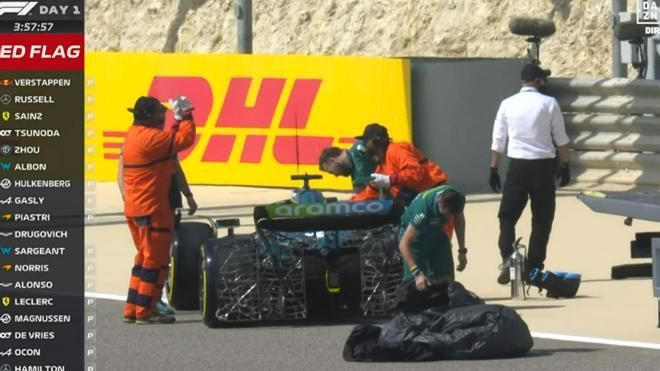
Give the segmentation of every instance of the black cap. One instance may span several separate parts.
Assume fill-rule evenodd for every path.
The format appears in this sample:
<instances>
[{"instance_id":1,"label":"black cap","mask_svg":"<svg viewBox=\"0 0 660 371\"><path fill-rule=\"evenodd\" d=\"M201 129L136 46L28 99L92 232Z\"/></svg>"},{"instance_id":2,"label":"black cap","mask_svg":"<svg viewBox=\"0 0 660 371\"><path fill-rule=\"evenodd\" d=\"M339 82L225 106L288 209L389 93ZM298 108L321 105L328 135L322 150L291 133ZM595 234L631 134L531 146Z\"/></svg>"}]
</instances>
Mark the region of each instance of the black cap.
<instances>
[{"instance_id":1,"label":"black cap","mask_svg":"<svg viewBox=\"0 0 660 371\"><path fill-rule=\"evenodd\" d=\"M142 96L137 99L133 108L128 108L128 111L133 113L134 119L140 121L145 120L149 120L154 114L160 110L165 111L167 110L167 107L162 104L157 98L146 96Z\"/></svg>"},{"instance_id":2,"label":"black cap","mask_svg":"<svg viewBox=\"0 0 660 371\"><path fill-rule=\"evenodd\" d=\"M521 80L525 82L532 81L537 78L546 78L551 75L550 70L545 70L541 68L535 64L532 63L524 65L521 71Z\"/></svg>"},{"instance_id":3,"label":"black cap","mask_svg":"<svg viewBox=\"0 0 660 371\"><path fill-rule=\"evenodd\" d=\"M389 136L387 128L377 123L371 123L366 126L364 130L362 135L354 138L365 141L365 142L371 139L376 139L389 140Z\"/></svg>"}]
</instances>

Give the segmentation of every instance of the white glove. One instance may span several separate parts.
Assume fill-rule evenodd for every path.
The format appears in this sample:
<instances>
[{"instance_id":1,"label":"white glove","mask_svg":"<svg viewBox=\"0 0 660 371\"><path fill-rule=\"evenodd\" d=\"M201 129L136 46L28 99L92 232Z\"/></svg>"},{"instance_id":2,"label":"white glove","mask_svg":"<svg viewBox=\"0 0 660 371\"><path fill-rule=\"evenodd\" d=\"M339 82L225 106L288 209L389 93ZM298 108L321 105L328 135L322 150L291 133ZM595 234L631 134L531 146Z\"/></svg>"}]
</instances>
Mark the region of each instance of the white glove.
<instances>
[{"instance_id":1,"label":"white glove","mask_svg":"<svg viewBox=\"0 0 660 371\"><path fill-rule=\"evenodd\" d=\"M188 113L194 109L192 103L184 96L178 96L174 99L170 99L169 102L173 110L175 119L178 121L182 120Z\"/></svg>"},{"instance_id":2,"label":"white glove","mask_svg":"<svg viewBox=\"0 0 660 371\"><path fill-rule=\"evenodd\" d=\"M426 290L430 285L431 287L431 283L428 279L424 274L424 273L420 272L415 278L415 284L416 288L418 291L422 291Z\"/></svg>"},{"instance_id":3,"label":"white glove","mask_svg":"<svg viewBox=\"0 0 660 371\"><path fill-rule=\"evenodd\" d=\"M371 176L371 184L379 188L384 189L389 189L391 184L390 183L390 179L389 175L377 173L372 173Z\"/></svg>"},{"instance_id":4,"label":"white glove","mask_svg":"<svg viewBox=\"0 0 660 371\"><path fill-rule=\"evenodd\" d=\"M365 146L362 144L357 144L356 149L363 154L367 154L367 150Z\"/></svg>"}]
</instances>

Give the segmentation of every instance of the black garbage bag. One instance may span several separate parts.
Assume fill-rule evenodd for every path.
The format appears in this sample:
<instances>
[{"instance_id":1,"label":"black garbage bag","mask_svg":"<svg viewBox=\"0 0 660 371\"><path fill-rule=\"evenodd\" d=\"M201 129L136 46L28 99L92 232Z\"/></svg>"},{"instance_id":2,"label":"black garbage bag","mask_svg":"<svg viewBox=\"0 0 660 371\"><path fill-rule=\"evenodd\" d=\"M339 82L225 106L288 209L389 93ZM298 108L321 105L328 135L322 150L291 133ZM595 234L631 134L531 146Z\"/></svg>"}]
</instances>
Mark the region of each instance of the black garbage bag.
<instances>
[{"instance_id":1,"label":"black garbage bag","mask_svg":"<svg viewBox=\"0 0 660 371\"><path fill-rule=\"evenodd\" d=\"M526 324L513 309L500 305L488 305L457 282L445 282L432 285L430 289L423 293L419 293L408 283L404 285L399 308L403 310L381 328L373 325L359 325L354 328L345 344L343 356L346 361L380 362L409 361L429 361L445 359L479 359L516 357L525 355L534 344ZM427 296L429 305L444 303L446 305L424 308L423 302L419 300L421 296Z\"/></svg>"}]
</instances>

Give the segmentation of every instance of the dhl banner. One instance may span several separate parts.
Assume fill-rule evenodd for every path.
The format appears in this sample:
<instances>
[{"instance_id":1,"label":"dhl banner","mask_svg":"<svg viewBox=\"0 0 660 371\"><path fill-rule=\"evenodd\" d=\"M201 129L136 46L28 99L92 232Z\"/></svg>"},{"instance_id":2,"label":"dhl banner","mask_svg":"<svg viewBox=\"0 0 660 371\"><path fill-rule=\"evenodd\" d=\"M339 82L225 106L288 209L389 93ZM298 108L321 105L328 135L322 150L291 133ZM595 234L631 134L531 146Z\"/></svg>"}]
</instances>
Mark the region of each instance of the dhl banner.
<instances>
[{"instance_id":1,"label":"dhl banner","mask_svg":"<svg viewBox=\"0 0 660 371\"><path fill-rule=\"evenodd\" d=\"M132 123L132 114L127 111L139 96L152 95L164 102L178 95L187 96L195 106L194 116L197 126L197 137L192 148L178 155L190 184L236 185L290 187L301 185L289 179L291 174L319 173L318 159L322 149L331 146L348 148L367 123L378 122L387 126L391 137L396 141L411 141L411 132L409 74L408 60L353 57L131 53L88 52L86 56L87 102L86 124L88 156L86 162L94 164L92 177L98 181L116 181L118 155L126 132ZM313 183L314 187L329 189L350 189L350 179L324 174L324 179ZM174 117L170 111L166 120L170 125Z\"/></svg>"}]
</instances>

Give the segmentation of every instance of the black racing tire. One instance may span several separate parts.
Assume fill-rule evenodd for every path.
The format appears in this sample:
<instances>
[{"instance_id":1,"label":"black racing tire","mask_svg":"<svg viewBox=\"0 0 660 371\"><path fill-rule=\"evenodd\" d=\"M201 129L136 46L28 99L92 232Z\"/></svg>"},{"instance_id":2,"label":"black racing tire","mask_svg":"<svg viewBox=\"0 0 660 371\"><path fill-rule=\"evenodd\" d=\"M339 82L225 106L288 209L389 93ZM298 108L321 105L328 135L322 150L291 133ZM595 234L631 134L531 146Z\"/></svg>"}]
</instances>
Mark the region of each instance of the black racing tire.
<instances>
[{"instance_id":1,"label":"black racing tire","mask_svg":"<svg viewBox=\"0 0 660 371\"><path fill-rule=\"evenodd\" d=\"M652 241L652 239L656 238L660 238L660 232L640 232L635 234L635 236L637 243L640 248L647 249L651 249Z\"/></svg>"},{"instance_id":2,"label":"black racing tire","mask_svg":"<svg viewBox=\"0 0 660 371\"><path fill-rule=\"evenodd\" d=\"M199 256L200 246L207 240L214 237L212 228L207 223L199 222L182 222L178 227L176 231L176 237L171 246L169 278L166 287L168 296L168 300L171 306L178 310L195 310L199 308Z\"/></svg>"},{"instance_id":3,"label":"black racing tire","mask_svg":"<svg viewBox=\"0 0 660 371\"><path fill-rule=\"evenodd\" d=\"M247 241L250 245L247 250L253 250L251 235L236 235L215 239L207 240L202 247L203 251L200 255L200 292L199 296L201 312L203 321L209 328L243 326L249 324L253 321L243 319L239 320L231 315L227 322L219 320L217 312L227 306L226 298L221 297L221 291L226 290L231 286L235 286L238 282L232 279L231 282L227 282L223 272L227 264L231 265L230 272L248 272L254 270L254 260L239 255L245 250L244 245ZM235 256L238 252L239 257Z\"/></svg>"},{"instance_id":4,"label":"black racing tire","mask_svg":"<svg viewBox=\"0 0 660 371\"><path fill-rule=\"evenodd\" d=\"M312 319L322 319L327 317L327 312L330 310L331 300L324 283L324 277L327 267L324 259L316 254L309 254L304 257L305 289L308 317Z\"/></svg>"},{"instance_id":5,"label":"black racing tire","mask_svg":"<svg viewBox=\"0 0 660 371\"><path fill-rule=\"evenodd\" d=\"M218 293L217 286L218 274L220 266L229 254L230 249L226 248L218 247L217 240L207 240L200 248L200 264L199 287L200 291L199 296L199 306L201 311L202 319L205 325L210 328L220 327L220 323L217 318L216 314L218 307Z\"/></svg>"},{"instance_id":6,"label":"black racing tire","mask_svg":"<svg viewBox=\"0 0 660 371\"><path fill-rule=\"evenodd\" d=\"M628 264L616 266L611 266L611 279L620 279L642 277L652 277L652 263L640 263L638 264Z\"/></svg>"},{"instance_id":7,"label":"black racing tire","mask_svg":"<svg viewBox=\"0 0 660 371\"><path fill-rule=\"evenodd\" d=\"M361 264L360 255L357 253L349 253L341 256L338 262L338 268L342 290L341 296L344 306L352 313L359 315L361 299Z\"/></svg>"}]
</instances>

